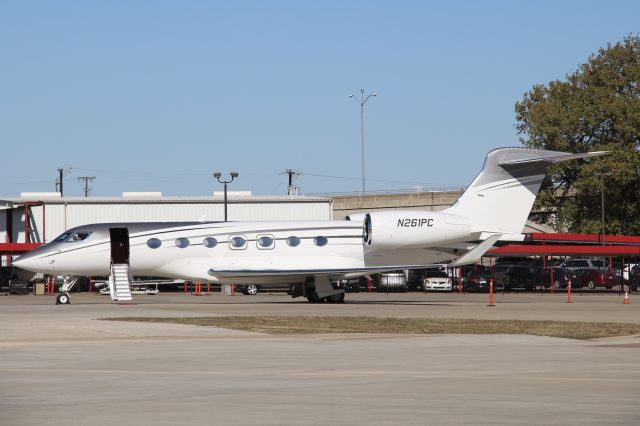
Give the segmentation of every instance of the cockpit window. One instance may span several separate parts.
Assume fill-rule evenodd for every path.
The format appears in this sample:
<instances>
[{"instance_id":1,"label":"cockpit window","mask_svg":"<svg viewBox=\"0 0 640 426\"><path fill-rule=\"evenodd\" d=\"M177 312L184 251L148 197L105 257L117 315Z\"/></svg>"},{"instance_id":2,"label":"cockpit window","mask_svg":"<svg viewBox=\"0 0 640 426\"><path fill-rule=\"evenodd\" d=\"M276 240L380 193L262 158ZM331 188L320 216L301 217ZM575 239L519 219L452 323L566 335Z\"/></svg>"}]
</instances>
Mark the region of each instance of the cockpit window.
<instances>
[{"instance_id":1,"label":"cockpit window","mask_svg":"<svg viewBox=\"0 0 640 426\"><path fill-rule=\"evenodd\" d=\"M58 242L64 242L62 241L70 242L74 242L86 240L91 234L91 232L79 232L73 233L69 232L65 232L58 237L53 241Z\"/></svg>"},{"instance_id":2,"label":"cockpit window","mask_svg":"<svg viewBox=\"0 0 640 426\"><path fill-rule=\"evenodd\" d=\"M66 232L62 234L53 241L57 242L61 242L66 240L71 234L67 232Z\"/></svg>"},{"instance_id":3,"label":"cockpit window","mask_svg":"<svg viewBox=\"0 0 640 426\"><path fill-rule=\"evenodd\" d=\"M71 236L68 240L68 242L73 242L82 241L87 239L91 233L89 232L78 232L71 235Z\"/></svg>"}]
</instances>

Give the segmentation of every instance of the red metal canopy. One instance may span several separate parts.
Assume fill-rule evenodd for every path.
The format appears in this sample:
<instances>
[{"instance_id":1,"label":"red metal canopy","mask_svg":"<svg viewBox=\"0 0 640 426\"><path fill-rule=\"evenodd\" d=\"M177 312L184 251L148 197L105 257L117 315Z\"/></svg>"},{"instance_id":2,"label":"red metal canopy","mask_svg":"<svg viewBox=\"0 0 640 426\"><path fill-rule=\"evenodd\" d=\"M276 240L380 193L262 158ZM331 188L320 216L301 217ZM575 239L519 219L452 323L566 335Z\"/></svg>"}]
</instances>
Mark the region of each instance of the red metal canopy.
<instances>
[{"instance_id":1,"label":"red metal canopy","mask_svg":"<svg viewBox=\"0 0 640 426\"><path fill-rule=\"evenodd\" d=\"M601 256L640 256L640 236L628 236L608 235L588 234L548 233L532 233L525 236L524 244L510 244L490 250L486 255L491 256Z\"/></svg>"},{"instance_id":2,"label":"red metal canopy","mask_svg":"<svg viewBox=\"0 0 640 426\"><path fill-rule=\"evenodd\" d=\"M603 235L604 237L600 234L581 234L559 233L531 233L526 236L525 241L532 242L566 243L580 243L613 244L621 244L640 245L640 236Z\"/></svg>"},{"instance_id":3,"label":"red metal canopy","mask_svg":"<svg viewBox=\"0 0 640 426\"><path fill-rule=\"evenodd\" d=\"M0 255L18 255L23 254L36 248L42 245L42 243L0 243Z\"/></svg>"},{"instance_id":4,"label":"red metal canopy","mask_svg":"<svg viewBox=\"0 0 640 426\"><path fill-rule=\"evenodd\" d=\"M604 256L608 257L613 256L636 256L640 257L640 246L618 245L609 246L583 245L539 245L517 244L511 244L490 250L486 255L495 257L506 256L597 256L601 257Z\"/></svg>"}]
</instances>

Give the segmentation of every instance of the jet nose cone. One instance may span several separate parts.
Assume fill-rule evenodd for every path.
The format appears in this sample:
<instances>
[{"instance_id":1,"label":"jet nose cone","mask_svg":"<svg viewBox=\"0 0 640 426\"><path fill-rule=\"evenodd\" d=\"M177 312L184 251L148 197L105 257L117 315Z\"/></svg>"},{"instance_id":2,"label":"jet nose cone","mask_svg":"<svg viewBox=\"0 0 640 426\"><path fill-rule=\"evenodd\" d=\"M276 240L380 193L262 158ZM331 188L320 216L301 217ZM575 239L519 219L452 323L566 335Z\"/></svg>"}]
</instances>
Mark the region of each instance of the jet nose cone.
<instances>
[{"instance_id":1,"label":"jet nose cone","mask_svg":"<svg viewBox=\"0 0 640 426\"><path fill-rule=\"evenodd\" d=\"M51 265L47 265L37 254L33 253L27 253L12 262L12 265L21 269L33 272L40 272L44 273L48 273Z\"/></svg>"},{"instance_id":2,"label":"jet nose cone","mask_svg":"<svg viewBox=\"0 0 640 426\"><path fill-rule=\"evenodd\" d=\"M18 259L14 260L13 259L12 265L19 268L27 270L34 266L33 256L31 256L28 254L23 254L25 255L21 255Z\"/></svg>"}]
</instances>

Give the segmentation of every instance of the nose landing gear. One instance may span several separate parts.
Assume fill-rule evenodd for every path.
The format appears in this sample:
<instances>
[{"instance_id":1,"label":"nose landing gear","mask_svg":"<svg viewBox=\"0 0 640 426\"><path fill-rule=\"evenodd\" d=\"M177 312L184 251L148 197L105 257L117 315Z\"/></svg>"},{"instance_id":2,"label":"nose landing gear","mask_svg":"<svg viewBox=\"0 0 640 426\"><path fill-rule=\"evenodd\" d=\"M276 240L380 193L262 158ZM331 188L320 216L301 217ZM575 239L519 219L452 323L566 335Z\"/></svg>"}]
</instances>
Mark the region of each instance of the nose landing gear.
<instances>
[{"instance_id":1,"label":"nose landing gear","mask_svg":"<svg viewBox=\"0 0 640 426\"><path fill-rule=\"evenodd\" d=\"M56 305L62 304L62 305L66 304L70 304L70 298L69 293L78 280L79 277L75 276L64 276L63 284L60 289L60 293L56 296Z\"/></svg>"}]
</instances>

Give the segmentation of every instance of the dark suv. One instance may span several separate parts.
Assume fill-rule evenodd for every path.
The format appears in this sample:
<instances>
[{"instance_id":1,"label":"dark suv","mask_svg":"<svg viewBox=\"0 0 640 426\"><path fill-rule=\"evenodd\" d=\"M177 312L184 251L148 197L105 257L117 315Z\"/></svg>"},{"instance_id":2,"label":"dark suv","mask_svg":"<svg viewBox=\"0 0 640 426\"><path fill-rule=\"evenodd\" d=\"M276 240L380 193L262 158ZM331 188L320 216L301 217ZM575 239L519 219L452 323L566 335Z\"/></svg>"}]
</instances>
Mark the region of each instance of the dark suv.
<instances>
[{"instance_id":1,"label":"dark suv","mask_svg":"<svg viewBox=\"0 0 640 426\"><path fill-rule=\"evenodd\" d=\"M463 283L463 287L465 292L481 291L487 291L489 288L491 280L494 280L495 285L495 276L489 271L480 270L478 271L471 271L465 278Z\"/></svg>"}]
</instances>

